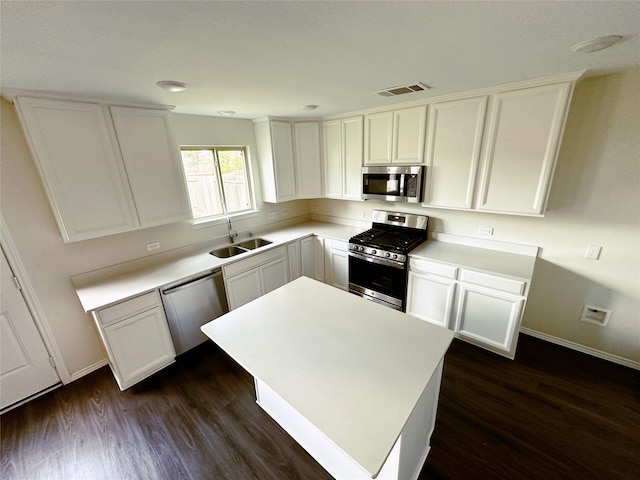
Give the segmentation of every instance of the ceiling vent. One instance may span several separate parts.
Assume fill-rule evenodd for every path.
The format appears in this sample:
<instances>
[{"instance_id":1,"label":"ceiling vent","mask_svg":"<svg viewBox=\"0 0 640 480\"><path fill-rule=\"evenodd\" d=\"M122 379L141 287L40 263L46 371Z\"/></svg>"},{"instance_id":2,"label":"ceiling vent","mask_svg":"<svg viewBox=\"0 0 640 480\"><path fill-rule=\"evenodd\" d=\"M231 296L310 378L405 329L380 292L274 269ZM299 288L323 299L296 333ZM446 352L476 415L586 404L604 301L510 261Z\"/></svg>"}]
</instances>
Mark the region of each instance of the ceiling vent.
<instances>
[{"instance_id":1,"label":"ceiling vent","mask_svg":"<svg viewBox=\"0 0 640 480\"><path fill-rule=\"evenodd\" d=\"M392 87L381 91L376 92L378 95L386 97L396 96L405 94L427 90L431 88L431 87L421 82L417 82L419 83Z\"/></svg>"}]
</instances>

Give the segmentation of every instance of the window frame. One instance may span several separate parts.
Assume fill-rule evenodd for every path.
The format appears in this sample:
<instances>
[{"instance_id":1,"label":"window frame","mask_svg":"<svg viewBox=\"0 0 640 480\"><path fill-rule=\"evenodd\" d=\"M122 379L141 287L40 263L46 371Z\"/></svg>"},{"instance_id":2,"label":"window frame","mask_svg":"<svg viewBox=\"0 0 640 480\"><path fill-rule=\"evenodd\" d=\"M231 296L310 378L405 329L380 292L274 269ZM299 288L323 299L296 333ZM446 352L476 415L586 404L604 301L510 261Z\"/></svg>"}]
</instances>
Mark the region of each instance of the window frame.
<instances>
[{"instance_id":1,"label":"window frame","mask_svg":"<svg viewBox=\"0 0 640 480\"><path fill-rule=\"evenodd\" d=\"M196 218L193 217L193 209L191 206L191 198L189 197L191 220L193 229L198 229L220 224L226 223L228 218L232 220L258 216L260 212L257 210L253 171L249 148L247 145L182 145L179 147L180 153L180 164L182 169L185 185L188 192L187 176L182 159L182 151L195 150L209 150L213 152L214 161L216 172L218 179L218 194L221 199L224 212L219 215ZM244 159L250 207L246 210L233 213L228 213L221 172L217 152L220 150L244 150Z\"/></svg>"}]
</instances>

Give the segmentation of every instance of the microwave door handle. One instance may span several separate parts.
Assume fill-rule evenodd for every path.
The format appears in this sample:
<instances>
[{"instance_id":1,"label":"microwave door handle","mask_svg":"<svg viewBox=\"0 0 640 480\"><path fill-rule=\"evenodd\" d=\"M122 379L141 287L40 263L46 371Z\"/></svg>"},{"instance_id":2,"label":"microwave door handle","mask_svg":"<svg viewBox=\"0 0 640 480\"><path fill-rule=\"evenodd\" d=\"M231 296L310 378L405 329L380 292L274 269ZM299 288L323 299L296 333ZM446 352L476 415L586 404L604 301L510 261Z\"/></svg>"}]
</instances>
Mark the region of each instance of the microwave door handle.
<instances>
[{"instance_id":1,"label":"microwave door handle","mask_svg":"<svg viewBox=\"0 0 640 480\"><path fill-rule=\"evenodd\" d=\"M399 195L402 199L405 195L405 184L407 180L407 175L405 174L400 174L399 191Z\"/></svg>"}]
</instances>

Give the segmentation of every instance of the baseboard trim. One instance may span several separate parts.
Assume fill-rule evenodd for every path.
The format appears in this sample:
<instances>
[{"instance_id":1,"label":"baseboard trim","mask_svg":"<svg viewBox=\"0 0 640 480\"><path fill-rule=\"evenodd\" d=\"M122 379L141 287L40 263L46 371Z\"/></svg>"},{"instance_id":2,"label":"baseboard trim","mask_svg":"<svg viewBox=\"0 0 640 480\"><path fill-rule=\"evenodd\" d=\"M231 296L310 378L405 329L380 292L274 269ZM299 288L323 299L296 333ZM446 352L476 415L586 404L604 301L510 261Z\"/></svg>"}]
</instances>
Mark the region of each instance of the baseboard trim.
<instances>
[{"instance_id":1,"label":"baseboard trim","mask_svg":"<svg viewBox=\"0 0 640 480\"><path fill-rule=\"evenodd\" d=\"M629 367L636 370L640 370L640 363L629 359L588 347L557 337L530 329L522 327L520 332L540 339L584 353L593 356L618 364L624 366Z\"/></svg>"},{"instance_id":2,"label":"baseboard trim","mask_svg":"<svg viewBox=\"0 0 640 480\"><path fill-rule=\"evenodd\" d=\"M71 374L71 381L77 380L84 376L89 374L107 365L108 365L108 360L104 359L91 365L75 373Z\"/></svg>"}]
</instances>

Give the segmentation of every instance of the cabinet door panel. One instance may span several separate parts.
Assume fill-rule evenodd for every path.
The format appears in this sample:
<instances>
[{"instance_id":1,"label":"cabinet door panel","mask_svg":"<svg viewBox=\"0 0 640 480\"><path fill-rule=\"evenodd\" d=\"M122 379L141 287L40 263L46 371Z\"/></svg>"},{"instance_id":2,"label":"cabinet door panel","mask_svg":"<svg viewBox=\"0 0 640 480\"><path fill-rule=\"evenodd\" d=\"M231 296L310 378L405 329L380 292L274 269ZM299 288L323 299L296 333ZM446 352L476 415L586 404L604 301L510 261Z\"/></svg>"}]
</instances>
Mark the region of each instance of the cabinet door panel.
<instances>
[{"instance_id":1,"label":"cabinet door panel","mask_svg":"<svg viewBox=\"0 0 640 480\"><path fill-rule=\"evenodd\" d=\"M120 387L124 389L174 361L175 353L167 323L162 307L157 307L151 310L135 315L125 320L109 326L104 329L106 339L113 358L113 364L119 378Z\"/></svg>"},{"instance_id":2,"label":"cabinet door panel","mask_svg":"<svg viewBox=\"0 0 640 480\"><path fill-rule=\"evenodd\" d=\"M119 156L111 140L109 129L102 107L98 104L40 99L22 97L15 100L19 113L59 227L65 241L75 241L128 231L138 227L138 222L126 175Z\"/></svg>"},{"instance_id":3,"label":"cabinet door panel","mask_svg":"<svg viewBox=\"0 0 640 480\"><path fill-rule=\"evenodd\" d=\"M301 273L301 275L306 276L310 278L315 278L316 274L315 261L315 238L312 236L300 240Z\"/></svg>"},{"instance_id":4,"label":"cabinet door panel","mask_svg":"<svg viewBox=\"0 0 640 480\"><path fill-rule=\"evenodd\" d=\"M424 204L436 207L461 208L471 208L475 190L476 176L480 155L487 100L487 96L463 100L439 103L430 107L427 161L427 184Z\"/></svg>"},{"instance_id":5,"label":"cabinet door panel","mask_svg":"<svg viewBox=\"0 0 640 480\"><path fill-rule=\"evenodd\" d=\"M503 294L462 284L460 284L456 323L456 332L465 338L481 346L513 358L515 351L516 341L520 325L521 316L524 304L524 298Z\"/></svg>"},{"instance_id":6,"label":"cabinet door panel","mask_svg":"<svg viewBox=\"0 0 640 480\"><path fill-rule=\"evenodd\" d=\"M320 146L320 132L319 123L315 122L300 122L294 124L295 138L295 151L297 182L297 198L317 198L322 196L322 172Z\"/></svg>"},{"instance_id":7,"label":"cabinet door panel","mask_svg":"<svg viewBox=\"0 0 640 480\"><path fill-rule=\"evenodd\" d=\"M286 284L289 280L288 273L288 269L286 257L283 257L260 267L262 280L263 294L268 293Z\"/></svg>"},{"instance_id":8,"label":"cabinet door panel","mask_svg":"<svg viewBox=\"0 0 640 480\"><path fill-rule=\"evenodd\" d=\"M363 154L363 117L353 117L342 120L343 128L343 138L344 180L343 194L344 198L361 200L361 186Z\"/></svg>"},{"instance_id":9,"label":"cabinet door panel","mask_svg":"<svg viewBox=\"0 0 640 480\"><path fill-rule=\"evenodd\" d=\"M277 194L279 202L295 199L296 192L295 187L295 171L293 155L293 142L291 130L291 125L287 122L270 121L270 123L275 173Z\"/></svg>"},{"instance_id":10,"label":"cabinet door panel","mask_svg":"<svg viewBox=\"0 0 640 480\"><path fill-rule=\"evenodd\" d=\"M410 108L393 111L393 124L394 128L393 141L393 154L392 163L416 164L420 164L424 162L424 148L426 113L426 106L421 106Z\"/></svg>"},{"instance_id":11,"label":"cabinet door panel","mask_svg":"<svg viewBox=\"0 0 640 480\"><path fill-rule=\"evenodd\" d=\"M536 215L543 213L564 123L566 109L571 87L571 83L563 83L497 94L491 116L491 127L483 165L478 209L483 210Z\"/></svg>"},{"instance_id":12,"label":"cabinet door panel","mask_svg":"<svg viewBox=\"0 0 640 480\"><path fill-rule=\"evenodd\" d=\"M325 196L339 198L342 196L343 186L342 149L342 124L340 120L324 122L323 126L324 130L324 152L325 174Z\"/></svg>"},{"instance_id":13,"label":"cabinet door panel","mask_svg":"<svg viewBox=\"0 0 640 480\"><path fill-rule=\"evenodd\" d=\"M393 113L392 111L366 115L365 142L365 164L371 165L380 164L389 164L392 160Z\"/></svg>"},{"instance_id":14,"label":"cabinet door panel","mask_svg":"<svg viewBox=\"0 0 640 480\"><path fill-rule=\"evenodd\" d=\"M169 113L163 110L123 107L110 107L112 117L141 223L144 226L160 225L181 220L191 216L178 147L169 124Z\"/></svg>"},{"instance_id":15,"label":"cabinet door panel","mask_svg":"<svg viewBox=\"0 0 640 480\"><path fill-rule=\"evenodd\" d=\"M287 257L289 268L289 280L292 281L300 277L301 275L301 262L300 241L295 241L287 244Z\"/></svg>"},{"instance_id":16,"label":"cabinet door panel","mask_svg":"<svg viewBox=\"0 0 640 480\"><path fill-rule=\"evenodd\" d=\"M332 239L324 239L325 251L325 282L330 285L339 288L348 292L348 243Z\"/></svg>"},{"instance_id":17,"label":"cabinet door panel","mask_svg":"<svg viewBox=\"0 0 640 480\"><path fill-rule=\"evenodd\" d=\"M259 268L255 268L244 273L225 279L225 289L227 294L229 309L232 310L260 297L263 293L262 285Z\"/></svg>"},{"instance_id":18,"label":"cabinet door panel","mask_svg":"<svg viewBox=\"0 0 640 480\"><path fill-rule=\"evenodd\" d=\"M442 278L409 272L408 277L408 282L407 305L406 313L438 325L449 328L452 307L455 291L455 281Z\"/></svg>"}]
</instances>

